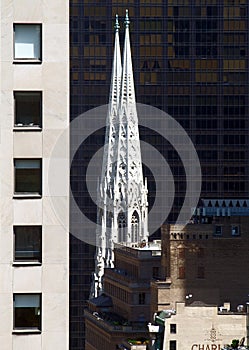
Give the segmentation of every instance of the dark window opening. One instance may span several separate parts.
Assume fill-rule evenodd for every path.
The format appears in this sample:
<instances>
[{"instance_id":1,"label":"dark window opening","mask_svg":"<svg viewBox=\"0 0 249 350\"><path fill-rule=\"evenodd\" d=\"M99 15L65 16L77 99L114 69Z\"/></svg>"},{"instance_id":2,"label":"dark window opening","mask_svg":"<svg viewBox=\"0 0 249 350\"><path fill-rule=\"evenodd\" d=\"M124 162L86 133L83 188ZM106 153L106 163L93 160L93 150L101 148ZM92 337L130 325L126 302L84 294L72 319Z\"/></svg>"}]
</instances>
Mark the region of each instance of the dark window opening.
<instances>
[{"instance_id":1,"label":"dark window opening","mask_svg":"<svg viewBox=\"0 0 249 350\"><path fill-rule=\"evenodd\" d=\"M170 333L172 334L176 334L176 324L170 324Z\"/></svg>"},{"instance_id":2,"label":"dark window opening","mask_svg":"<svg viewBox=\"0 0 249 350\"><path fill-rule=\"evenodd\" d=\"M41 226L14 226L14 261L34 261L41 262L42 256L42 230Z\"/></svg>"},{"instance_id":3,"label":"dark window opening","mask_svg":"<svg viewBox=\"0 0 249 350\"><path fill-rule=\"evenodd\" d=\"M239 226L232 226L231 231L232 236L239 236L240 235L240 231Z\"/></svg>"},{"instance_id":4,"label":"dark window opening","mask_svg":"<svg viewBox=\"0 0 249 350\"><path fill-rule=\"evenodd\" d=\"M14 320L13 329L32 329L41 330L41 294L15 294L13 299L14 303Z\"/></svg>"},{"instance_id":5,"label":"dark window opening","mask_svg":"<svg viewBox=\"0 0 249 350\"><path fill-rule=\"evenodd\" d=\"M139 293L139 305L144 305L145 303L145 293Z\"/></svg>"},{"instance_id":6,"label":"dark window opening","mask_svg":"<svg viewBox=\"0 0 249 350\"><path fill-rule=\"evenodd\" d=\"M42 97L41 92L14 92L15 108L15 119L14 124L19 127L26 126L33 126L42 127Z\"/></svg>"},{"instance_id":7,"label":"dark window opening","mask_svg":"<svg viewBox=\"0 0 249 350\"><path fill-rule=\"evenodd\" d=\"M222 234L222 226L215 226L215 228L214 235L221 236Z\"/></svg>"},{"instance_id":8,"label":"dark window opening","mask_svg":"<svg viewBox=\"0 0 249 350\"><path fill-rule=\"evenodd\" d=\"M177 344L175 340L170 340L169 346L169 350L177 350Z\"/></svg>"},{"instance_id":9,"label":"dark window opening","mask_svg":"<svg viewBox=\"0 0 249 350\"><path fill-rule=\"evenodd\" d=\"M185 279L185 267L184 266L180 266L178 269L178 278L181 279Z\"/></svg>"},{"instance_id":10,"label":"dark window opening","mask_svg":"<svg viewBox=\"0 0 249 350\"><path fill-rule=\"evenodd\" d=\"M40 194L41 196L42 190L42 170L41 159L14 159L15 175L15 189L14 189L16 194Z\"/></svg>"},{"instance_id":11,"label":"dark window opening","mask_svg":"<svg viewBox=\"0 0 249 350\"><path fill-rule=\"evenodd\" d=\"M159 278L160 277L159 274L159 267L154 267L153 266L152 271L153 278Z\"/></svg>"}]
</instances>

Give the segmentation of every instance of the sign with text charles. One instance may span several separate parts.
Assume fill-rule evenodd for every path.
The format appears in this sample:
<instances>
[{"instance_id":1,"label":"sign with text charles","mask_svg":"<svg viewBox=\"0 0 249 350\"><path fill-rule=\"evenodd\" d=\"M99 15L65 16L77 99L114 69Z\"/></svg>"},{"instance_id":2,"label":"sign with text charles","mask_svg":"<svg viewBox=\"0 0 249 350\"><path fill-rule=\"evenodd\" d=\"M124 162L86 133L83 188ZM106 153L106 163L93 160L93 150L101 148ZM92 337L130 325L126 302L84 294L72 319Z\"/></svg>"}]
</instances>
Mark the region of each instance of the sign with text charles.
<instances>
[{"instance_id":1,"label":"sign with text charles","mask_svg":"<svg viewBox=\"0 0 249 350\"><path fill-rule=\"evenodd\" d=\"M211 343L213 344L194 344L191 346L191 350L220 350L222 349L222 345L221 344L217 344Z\"/></svg>"}]
</instances>

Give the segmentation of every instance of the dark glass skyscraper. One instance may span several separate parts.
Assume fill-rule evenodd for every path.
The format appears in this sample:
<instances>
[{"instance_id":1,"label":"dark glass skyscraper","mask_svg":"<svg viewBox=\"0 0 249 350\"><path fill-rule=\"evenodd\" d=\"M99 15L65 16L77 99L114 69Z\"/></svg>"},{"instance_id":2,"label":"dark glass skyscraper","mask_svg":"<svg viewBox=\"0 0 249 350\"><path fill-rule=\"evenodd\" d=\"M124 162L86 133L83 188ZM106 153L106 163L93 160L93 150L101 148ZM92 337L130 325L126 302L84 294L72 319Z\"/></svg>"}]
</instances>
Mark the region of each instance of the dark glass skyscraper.
<instances>
[{"instance_id":1,"label":"dark glass skyscraper","mask_svg":"<svg viewBox=\"0 0 249 350\"><path fill-rule=\"evenodd\" d=\"M113 49L113 26L116 12L122 18L125 14L125 8L129 9L132 52L137 102L152 105L167 112L183 126L191 138L198 152L202 169L202 198L248 198L249 131L248 118L248 37L249 33L248 0L132 0L128 1L94 0L71 0L70 24L71 38L71 120L89 109L108 103ZM91 278L91 273L94 269L94 257L95 248L71 236L71 330L71 350L82 350L84 341L83 310L85 301L88 297ZM74 157L71 172L71 185L75 200L83 211L94 220L96 213L96 209L88 195L84 180L87 164L91 157L104 141L104 131L100 131L88 138L87 145L82 145ZM176 153L156 135L149 135L151 142L162 152L169 163L175 180L176 196L170 220L174 221L181 206L186 190L184 172ZM72 211L71 220L75 217ZM121 43L123 31L121 27Z\"/></svg>"}]
</instances>

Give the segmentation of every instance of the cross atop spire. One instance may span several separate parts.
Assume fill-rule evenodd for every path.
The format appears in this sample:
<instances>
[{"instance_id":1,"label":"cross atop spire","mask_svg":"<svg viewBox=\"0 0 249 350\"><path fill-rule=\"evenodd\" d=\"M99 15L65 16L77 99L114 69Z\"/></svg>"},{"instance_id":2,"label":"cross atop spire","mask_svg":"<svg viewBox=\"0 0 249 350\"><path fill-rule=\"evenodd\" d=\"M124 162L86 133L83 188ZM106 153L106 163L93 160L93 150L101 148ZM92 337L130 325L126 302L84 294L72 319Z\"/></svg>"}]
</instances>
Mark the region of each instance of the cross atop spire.
<instances>
[{"instance_id":1,"label":"cross atop spire","mask_svg":"<svg viewBox=\"0 0 249 350\"><path fill-rule=\"evenodd\" d=\"M123 56L123 60L122 64L123 64L122 77L121 86L120 97L120 101L119 105L121 109L125 104L136 104L135 97L134 80L133 75L133 71L131 53L130 37L129 32L129 23L130 23L128 15L128 10L126 10L125 25L125 36L124 43Z\"/></svg>"},{"instance_id":2,"label":"cross atop spire","mask_svg":"<svg viewBox=\"0 0 249 350\"><path fill-rule=\"evenodd\" d=\"M120 26L119 23L118 18L118 14L116 14L116 19L114 28L116 32L119 31Z\"/></svg>"},{"instance_id":3,"label":"cross atop spire","mask_svg":"<svg viewBox=\"0 0 249 350\"><path fill-rule=\"evenodd\" d=\"M126 15L124 23L125 23L126 28L129 27L130 22L129 19L128 13L128 9L126 9Z\"/></svg>"}]
</instances>

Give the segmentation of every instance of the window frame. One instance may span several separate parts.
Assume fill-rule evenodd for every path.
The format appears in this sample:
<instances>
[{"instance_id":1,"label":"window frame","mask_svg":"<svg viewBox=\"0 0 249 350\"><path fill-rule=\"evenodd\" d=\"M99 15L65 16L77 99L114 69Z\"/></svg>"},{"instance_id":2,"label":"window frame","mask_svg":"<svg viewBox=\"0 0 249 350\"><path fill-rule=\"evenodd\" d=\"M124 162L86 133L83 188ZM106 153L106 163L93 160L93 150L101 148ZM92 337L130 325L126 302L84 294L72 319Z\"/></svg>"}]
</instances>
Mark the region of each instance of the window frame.
<instances>
[{"instance_id":1,"label":"window frame","mask_svg":"<svg viewBox=\"0 0 249 350\"><path fill-rule=\"evenodd\" d=\"M43 28L42 23L37 22L33 23L20 22L16 22L14 23L13 24L13 63L38 63L38 64L42 63L42 50L43 46L42 44L43 32ZM40 30L39 37L39 57L37 58L29 58L31 57L25 58L16 58L15 55L15 50L16 52L15 46L16 42L15 41L16 31L16 27L21 25L24 26L39 26Z\"/></svg>"},{"instance_id":2,"label":"window frame","mask_svg":"<svg viewBox=\"0 0 249 350\"><path fill-rule=\"evenodd\" d=\"M41 90L36 90L32 91L28 90L29 91L21 90L16 90L13 92L14 104L14 130L25 130L29 129L34 130L42 130L43 114L43 94ZM33 93L33 96L37 94L38 97L39 95L39 105L40 103L39 110L39 123L38 125L33 123L33 125L29 124L25 124L19 125L22 123L17 123L16 119L17 117L17 102L18 104L17 98L18 94L26 94L31 96Z\"/></svg>"},{"instance_id":3,"label":"window frame","mask_svg":"<svg viewBox=\"0 0 249 350\"><path fill-rule=\"evenodd\" d=\"M240 230L240 225L233 224L235 225L231 225L231 236L234 237L239 237L241 235ZM238 232L236 233L232 232L235 230L233 229L237 229Z\"/></svg>"},{"instance_id":4,"label":"window frame","mask_svg":"<svg viewBox=\"0 0 249 350\"><path fill-rule=\"evenodd\" d=\"M152 278L155 279L160 279L160 267L158 266L152 266Z\"/></svg>"},{"instance_id":5,"label":"window frame","mask_svg":"<svg viewBox=\"0 0 249 350\"><path fill-rule=\"evenodd\" d=\"M177 324L173 323L175 324L170 324L170 334L176 334L177 332Z\"/></svg>"},{"instance_id":6,"label":"window frame","mask_svg":"<svg viewBox=\"0 0 249 350\"><path fill-rule=\"evenodd\" d=\"M13 328L12 333L41 333L42 329L42 293L13 293ZM38 306L39 312L39 322L38 327L26 326L22 327L18 326L16 326L16 314L15 309L16 311L15 302L16 302L15 299L16 296L22 296L39 296L39 308Z\"/></svg>"},{"instance_id":7,"label":"window frame","mask_svg":"<svg viewBox=\"0 0 249 350\"><path fill-rule=\"evenodd\" d=\"M42 225L14 225L13 228L13 265L41 265L42 263ZM39 229L39 242L38 240L39 248L39 256L36 258L32 258L27 257L26 260L24 257L18 259L16 256L16 239L17 229L22 228L27 228L27 227L31 228L35 228Z\"/></svg>"},{"instance_id":8,"label":"window frame","mask_svg":"<svg viewBox=\"0 0 249 350\"><path fill-rule=\"evenodd\" d=\"M180 265L179 267L178 265L178 277L176 278L181 279L186 279L186 270L184 265Z\"/></svg>"},{"instance_id":9,"label":"window frame","mask_svg":"<svg viewBox=\"0 0 249 350\"><path fill-rule=\"evenodd\" d=\"M223 225L215 225L214 230L213 236L216 237L222 237L223 235ZM218 229L219 227L220 231L218 233Z\"/></svg>"},{"instance_id":10,"label":"window frame","mask_svg":"<svg viewBox=\"0 0 249 350\"><path fill-rule=\"evenodd\" d=\"M14 158L14 192L14 198L23 198L21 197L30 198L41 198L42 196L42 180L43 174L42 163L42 158ZM16 188L18 184L17 183L18 175L17 177L17 172L16 161L39 161L40 167L38 168L39 170L39 190L37 191L17 191ZM25 169L37 169L35 168L22 168Z\"/></svg>"},{"instance_id":11,"label":"window frame","mask_svg":"<svg viewBox=\"0 0 249 350\"><path fill-rule=\"evenodd\" d=\"M169 350L176 350L177 348L177 344L176 340L170 340L169 343Z\"/></svg>"},{"instance_id":12,"label":"window frame","mask_svg":"<svg viewBox=\"0 0 249 350\"><path fill-rule=\"evenodd\" d=\"M138 305L146 305L146 293L144 292L139 292L138 297Z\"/></svg>"}]
</instances>

